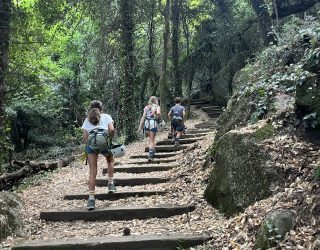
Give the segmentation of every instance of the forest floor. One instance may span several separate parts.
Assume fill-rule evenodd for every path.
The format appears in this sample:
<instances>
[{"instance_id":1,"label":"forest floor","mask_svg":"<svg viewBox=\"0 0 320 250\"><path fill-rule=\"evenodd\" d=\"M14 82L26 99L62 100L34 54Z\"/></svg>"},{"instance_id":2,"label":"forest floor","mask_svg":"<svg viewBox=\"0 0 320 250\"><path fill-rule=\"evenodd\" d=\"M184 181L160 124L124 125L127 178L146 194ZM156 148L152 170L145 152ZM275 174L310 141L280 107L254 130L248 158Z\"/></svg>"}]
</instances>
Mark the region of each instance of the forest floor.
<instances>
[{"instance_id":1,"label":"forest floor","mask_svg":"<svg viewBox=\"0 0 320 250\"><path fill-rule=\"evenodd\" d=\"M306 183L301 178L295 181L292 186L263 201L257 202L235 217L227 218L206 202L203 196L212 168L212 164L206 164L206 152L211 145L214 137L214 130L197 143L192 145L182 153L174 157L178 166L169 171L138 174L142 176L154 176L172 177L170 182L153 185L147 185L131 187L118 187L118 191L131 190L164 190L171 191L164 195L156 195L148 197L135 197L109 201L97 200L97 207L137 206L141 205L154 206L165 204L183 205L188 204L196 204L196 209L192 212L167 218L153 218L144 220L116 221L98 221L48 222L40 220L39 215L41 211L60 209L67 210L82 208L86 208L86 200L64 200L63 197L68 194L87 193L88 166L79 160L73 163L69 167L60 169L50 174L36 185L28 188L18 193L26 208L21 212L24 224L24 235L19 237L8 237L6 241L2 242L2 247L7 250L15 243L27 240L46 240L76 238L83 239L94 237L115 236L121 236L125 227L129 227L132 235L149 235L173 233L196 234L212 235L213 240L205 245L197 247L196 249L254 249L255 235L257 229L267 212L275 208L289 208L296 207L299 200L297 194L308 195L308 190L312 190L312 183ZM302 242L300 246L307 246L307 241L314 243L315 227L311 225L291 232L286 239L285 249L317 249L309 247L297 248L297 242ZM147 155L144 150L148 142L146 138L126 146L126 156L116 161L122 164L132 161L129 156L139 154ZM196 124L209 119L201 110L194 110L194 117L187 121L186 125L190 130ZM286 147L286 143L292 143L288 137L282 137L277 141L269 143L277 147ZM105 158L99 157L98 177L102 177L102 168L106 166ZM294 161L300 161L303 156L299 152L298 146L296 156L286 157ZM167 138L168 130L160 133L157 137L157 142ZM106 193L106 187L96 187L96 193ZM125 176L132 176L136 174L116 173L114 177ZM315 157L319 157L319 151L314 151ZM300 148L308 147L299 144Z\"/></svg>"}]
</instances>

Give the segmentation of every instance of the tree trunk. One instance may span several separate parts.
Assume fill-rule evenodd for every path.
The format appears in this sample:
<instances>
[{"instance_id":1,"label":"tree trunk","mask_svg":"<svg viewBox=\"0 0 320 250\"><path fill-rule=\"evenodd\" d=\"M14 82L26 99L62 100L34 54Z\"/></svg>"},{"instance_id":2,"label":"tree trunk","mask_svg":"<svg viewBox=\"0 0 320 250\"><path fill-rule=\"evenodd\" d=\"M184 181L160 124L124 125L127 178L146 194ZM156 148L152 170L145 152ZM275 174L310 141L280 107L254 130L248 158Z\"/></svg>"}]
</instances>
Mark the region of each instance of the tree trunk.
<instances>
[{"instance_id":1,"label":"tree trunk","mask_svg":"<svg viewBox=\"0 0 320 250\"><path fill-rule=\"evenodd\" d=\"M4 112L5 84L5 77L7 69L8 63L9 38L10 17L11 15L11 0L0 0L0 131L2 131L4 127Z\"/></svg>"},{"instance_id":2,"label":"tree trunk","mask_svg":"<svg viewBox=\"0 0 320 250\"><path fill-rule=\"evenodd\" d=\"M193 78L193 72L191 63L190 50L190 35L188 26L187 22L187 18L185 13L185 9L183 7L181 11L182 15L182 20L184 35L186 40L187 60L187 105L186 103L187 109L187 118L189 118L190 114L191 95L191 91Z\"/></svg>"},{"instance_id":3,"label":"tree trunk","mask_svg":"<svg viewBox=\"0 0 320 250\"><path fill-rule=\"evenodd\" d=\"M172 52L173 72L173 78L174 92L175 96L182 96L182 82L180 69L179 62L179 47L180 27L180 0L173 0L172 5Z\"/></svg>"},{"instance_id":4,"label":"tree trunk","mask_svg":"<svg viewBox=\"0 0 320 250\"><path fill-rule=\"evenodd\" d=\"M268 45L273 42L273 43L277 41L276 40L271 28L272 26L271 19L264 1L262 0L251 0L251 3L254 10L258 18L259 27L261 34L263 40L265 45Z\"/></svg>"},{"instance_id":5,"label":"tree trunk","mask_svg":"<svg viewBox=\"0 0 320 250\"><path fill-rule=\"evenodd\" d=\"M169 49L168 44L170 32L169 18L170 14L170 0L167 0L166 3L165 9L163 14L164 16L164 23L163 44L163 53L162 60L160 77L159 81L160 99L160 103L162 115L163 118L166 118L166 109L167 107L165 90L166 88L166 81L167 65L168 53Z\"/></svg>"},{"instance_id":6,"label":"tree trunk","mask_svg":"<svg viewBox=\"0 0 320 250\"><path fill-rule=\"evenodd\" d=\"M121 40L122 44L121 57L122 64L121 65L121 76L120 91L122 111L121 121L123 126L123 131L126 139L124 140L127 142L132 142L135 138L135 116L136 112L135 107L134 93L135 89L134 58L134 49L133 34L134 30L133 15L133 11L134 1L120 0L121 29Z\"/></svg>"}]
</instances>

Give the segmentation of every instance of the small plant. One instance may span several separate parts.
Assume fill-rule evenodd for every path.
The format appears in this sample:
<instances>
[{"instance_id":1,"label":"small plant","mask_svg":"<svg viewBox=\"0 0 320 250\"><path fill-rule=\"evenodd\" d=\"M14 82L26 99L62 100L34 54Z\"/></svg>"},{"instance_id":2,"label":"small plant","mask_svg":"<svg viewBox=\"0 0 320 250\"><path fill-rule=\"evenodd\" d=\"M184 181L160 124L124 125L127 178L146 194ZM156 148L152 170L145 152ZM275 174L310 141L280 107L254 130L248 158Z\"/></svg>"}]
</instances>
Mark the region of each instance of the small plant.
<instances>
[{"instance_id":1,"label":"small plant","mask_svg":"<svg viewBox=\"0 0 320 250\"><path fill-rule=\"evenodd\" d=\"M304 116L302 120L302 125L306 128L316 128L317 125L319 125L317 119L317 113L314 112Z\"/></svg>"}]
</instances>

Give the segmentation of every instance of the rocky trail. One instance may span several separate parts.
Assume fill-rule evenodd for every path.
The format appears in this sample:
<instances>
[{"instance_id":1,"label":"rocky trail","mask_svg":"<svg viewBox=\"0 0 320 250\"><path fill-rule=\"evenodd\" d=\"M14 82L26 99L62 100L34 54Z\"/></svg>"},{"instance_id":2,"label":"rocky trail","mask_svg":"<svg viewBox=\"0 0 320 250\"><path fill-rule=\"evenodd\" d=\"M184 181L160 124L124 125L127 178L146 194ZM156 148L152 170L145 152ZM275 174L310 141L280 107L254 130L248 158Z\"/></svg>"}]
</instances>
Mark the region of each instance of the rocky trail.
<instances>
[{"instance_id":1,"label":"rocky trail","mask_svg":"<svg viewBox=\"0 0 320 250\"><path fill-rule=\"evenodd\" d=\"M212 243L212 239L224 237L223 226L225 219L203 199L203 194L210 171L202 165L206 160L206 150L210 147L214 134L214 127L216 119L222 112L222 107L213 106L202 100L192 102L196 117L187 123L188 130L186 134L181 140L181 146L175 148L171 143L172 134L163 132L158 137L155 161L149 163L146 158L147 146L147 140L134 143L128 146L126 156L116 163L115 170L115 182L118 189L116 193L112 194L107 193L107 169L103 167L105 163L103 158L99 159L99 172L96 184L97 209L93 211L86 211L88 167L81 162L75 162L68 168L62 169L48 176L46 180L35 186L23 191L20 195L25 205L23 216L25 231L23 237L8 239L4 245L13 249L143 249L182 249L192 247L199 249L205 249ZM212 244L210 249L215 248Z\"/></svg>"}]
</instances>

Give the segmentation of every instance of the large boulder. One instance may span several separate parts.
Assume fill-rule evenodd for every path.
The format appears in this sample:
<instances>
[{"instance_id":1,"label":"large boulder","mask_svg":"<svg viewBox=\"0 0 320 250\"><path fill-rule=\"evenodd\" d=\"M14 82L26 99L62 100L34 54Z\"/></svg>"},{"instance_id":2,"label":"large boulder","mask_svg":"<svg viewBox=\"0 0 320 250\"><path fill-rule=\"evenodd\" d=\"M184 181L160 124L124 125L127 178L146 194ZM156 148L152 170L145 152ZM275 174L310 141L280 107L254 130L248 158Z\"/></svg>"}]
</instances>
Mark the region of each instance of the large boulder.
<instances>
[{"instance_id":1,"label":"large boulder","mask_svg":"<svg viewBox=\"0 0 320 250\"><path fill-rule=\"evenodd\" d=\"M226 110L222 113L217 122L217 132L215 138L217 140L226 133L231 130L241 127L246 126L256 108L255 106L256 94L252 94L247 96L235 95L229 100Z\"/></svg>"},{"instance_id":2,"label":"large boulder","mask_svg":"<svg viewBox=\"0 0 320 250\"><path fill-rule=\"evenodd\" d=\"M270 159L269 155L265 152L264 147L259 142L272 136L274 132L272 125L262 121L255 125L248 126L248 127L236 130L232 130L222 136L216 143L214 152L215 152L216 163L213 170L207 187L205 191L205 197L207 201L222 212L228 215L243 211L247 207L257 201L268 197L270 193L270 187L277 178L277 171L270 167L267 163Z\"/></svg>"},{"instance_id":3,"label":"large boulder","mask_svg":"<svg viewBox=\"0 0 320 250\"><path fill-rule=\"evenodd\" d=\"M256 245L256 249L260 249L263 250L268 249L272 247L276 247L278 242L282 241L285 237L286 233L293 229L294 223L294 217L292 212L282 209L272 211L267 214L266 217L261 224L260 228L258 232Z\"/></svg>"},{"instance_id":4,"label":"large boulder","mask_svg":"<svg viewBox=\"0 0 320 250\"><path fill-rule=\"evenodd\" d=\"M21 235L23 226L22 221L20 217L20 212L23 207L23 206L20 200L14 193L5 191L4 192L0 192L0 239L4 239L8 236L13 235L11 234L17 235Z\"/></svg>"}]
</instances>

